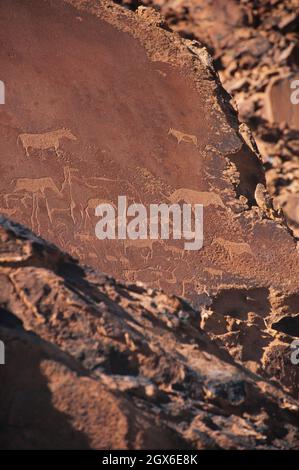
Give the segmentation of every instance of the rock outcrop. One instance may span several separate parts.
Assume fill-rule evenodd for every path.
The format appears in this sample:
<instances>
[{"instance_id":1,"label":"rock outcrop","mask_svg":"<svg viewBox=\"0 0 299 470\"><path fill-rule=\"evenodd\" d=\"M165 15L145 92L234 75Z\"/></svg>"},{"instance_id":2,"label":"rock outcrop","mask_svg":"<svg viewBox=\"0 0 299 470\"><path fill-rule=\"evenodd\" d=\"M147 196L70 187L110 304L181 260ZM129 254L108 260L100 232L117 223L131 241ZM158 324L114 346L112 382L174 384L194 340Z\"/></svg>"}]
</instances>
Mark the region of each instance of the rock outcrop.
<instances>
[{"instance_id":1,"label":"rock outcrop","mask_svg":"<svg viewBox=\"0 0 299 470\"><path fill-rule=\"evenodd\" d=\"M117 283L114 279L88 268L84 269L68 255L33 235L22 227L2 218L0 225L0 277L1 281L0 302L0 338L5 343L6 365L0 367L1 392L0 427L0 447L13 449L22 448L110 448L135 449L139 448L206 449L289 449L298 447L298 403L280 388L234 362L226 352L218 348L199 327L200 315L181 299L141 285Z\"/></svg>"},{"instance_id":2,"label":"rock outcrop","mask_svg":"<svg viewBox=\"0 0 299 470\"><path fill-rule=\"evenodd\" d=\"M133 13L108 2L14 0L14 9L10 1L1 2L1 34L3 38L2 78L6 84L6 104L1 108L0 119L1 138L0 147L1 157L0 212L25 225L79 259L127 282L141 281L192 300L195 305L204 288L211 291L235 285L239 288L271 288L290 294L297 292L299 271L296 245L279 217L258 207L255 194L257 184L266 184L262 164L250 143L250 132L241 126L220 83L206 49L198 43L184 40L166 29L160 16L150 15L143 10ZM204 203L204 247L198 251L184 250L184 240L98 240L95 235L95 208L101 201L117 205L118 195L127 195L128 204L141 202L147 209L151 203Z\"/></svg>"},{"instance_id":3,"label":"rock outcrop","mask_svg":"<svg viewBox=\"0 0 299 470\"><path fill-rule=\"evenodd\" d=\"M297 0L266 0L253 2L230 0L226 1L192 0L119 0L124 5L134 10L141 5L154 7L165 16L168 26L186 38L196 40L205 45L213 56L215 66L219 72L223 86L233 97L232 103L238 110L240 119L248 124L252 131L265 165L268 190L273 197L276 205L283 209L289 224L297 237L299 236L299 167L298 163L299 141L299 34L299 9Z\"/></svg>"},{"instance_id":4,"label":"rock outcrop","mask_svg":"<svg viewBox=\"0 0 299 470\"><path fill-rule=\"evenodd\" d=\"M234 237L212 238L212 246L216 249L212 258L218 262L220 246L225 247L230 258L230 266L236 266L240 259L249 260L251 243L260 239L263 253L269 253L258 233L260 224L253 215L256 211L255 204L267 227L268 236L272 240L274 224L269 221L278 218L274 206L280 213L282 209L288 225L297 235L298 213L298 130L299 105L291 102L291 82L297 78L299 67L297 46L299 15L297 1L269 2L204 1L144 0L135 2L128 0L121 3L143 14L152 10L139 5L152 6L165 17L168 26L195 45L197 40L208 49L214 59L214 65L226 90L233 96L231 103L239 112L240 119L248 124L253 134L245 124L241 124L239 130L248 147L257 155L261 155L265 170L267 187L274 198L273 203L260 181L256 186L252 208L240 214L237 218L251 220L245 230L246 236L251 232L251 241L248 245L235 243ZM294 280L295 291L289 292L280 284L275 287L272 282L279 260L273 261L271 272L265 273L263 281L256 284L256 269L263 263L261 253L255 257L255 266L252 270L254 281L242 278L243 284L234 279L231 285L226 285L224 279L231 268L217 270L219 266L202 266L207 280L210 271L217 280L217 286L214 291L210 281L200 280L210 294L201 306L204 310L202 328L237 359L254 371L276 378L298 397L298 369L290 363L290 344L299 336L298 325L299 317L298 278L289 273L284 277L291 285ZM238 189L247 170L239 166ZM290 248L289 255L293 252L298 265L298 255ZM275 241L270 253L278 247ZM266 279L270 281L266 288ZM283 265L290 265L288 260Z\"/></svg>"},{"instance_id":5,"label":"rock outcrop","mask_svg":"<svg viewBox=\"0 0 299 470\"><path fill-rule=\"evenodd\" d=\"M292 341L299 338L299 267L296 240L280 208L267 193L263 162L248 125L241 124L215 69L202 36L185 33L186 39L169 31L169 25L159 13L142 7L133 13L108 1L54 0L4 0L0 3L1 79L5 84L5 103L0 110L0 198L1 228L0 263L0 339L5 343L7 364L0 367L1 381L0 441L3 448L71 447L76 448L298 448L298 367L290 362ZM119 196L126 195L129 204L204 204L204 240L202 249L195 251L184 250L184 239L98 240L95 235L95 209L101 202L116 206ZM252 70L271 49L261 31L250 37L236 3L222 39L211 25L203 31L216 41L211 51L219 68L220 52L226 47L228 56L221 54L221 61L229 60L230 51L238 42L239 51L237 69ZM288 33L285 46L292 44L296 19L285 21L279 28ZM287 125L279 130L290 140L296 149L296 134ZM267 98L279 95L278 84L273 82ZM228 84L229 65L219 75ZM235 92L248 88L239 83ZM271 105L271 117L275 115L275 105ZM45 417L52 424L46 430ZM245 39L253 46L248 52ZM198 9L201 18L208 12ZM239 77L232 71L232 82ZM235 40L245 34L244 42ZM209 2L211 9L219 2ZM233 26L237 34L231 38Z\"/></svg>"}]
</instances>

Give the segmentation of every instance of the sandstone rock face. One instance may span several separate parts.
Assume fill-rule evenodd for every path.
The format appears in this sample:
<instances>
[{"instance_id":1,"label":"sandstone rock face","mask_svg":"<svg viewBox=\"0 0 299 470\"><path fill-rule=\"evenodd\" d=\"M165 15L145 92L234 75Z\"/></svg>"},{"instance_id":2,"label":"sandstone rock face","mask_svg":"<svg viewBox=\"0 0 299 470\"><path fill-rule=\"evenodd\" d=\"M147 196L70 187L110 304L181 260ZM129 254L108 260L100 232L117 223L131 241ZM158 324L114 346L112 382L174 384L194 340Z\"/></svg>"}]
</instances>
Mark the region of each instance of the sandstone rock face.
<instances>
[{"instance_id":1,"label":"sandstone rock face","mask_svg":"<svg viewBox=\"0 0 299 470\"><path fill-rule=\"evenodd\" d=\"M220 350L199 327L200 315L181 299L140 285L118 283L104 274L80 267L72 258L16 224L2 218L0 222L0 277L1 281L0 302L0 339L5 342L6 364L0 367L1 392L0 427L0 448L13 449L64 448L85 449L145 448L184 449L188 448L207 449L289 449L298 447L298 404L280 388L234 362L224 350Z\"/></svg>"},{"instance_id":2,"label":"sandstone rock face","mask_svg":"<svg viewBox=\"0 0 299 470\"><path fill-rule=\"evenodd\" d=\"M283 225L270 219L257 205L254 194L257 183L264 183L264 176L260 160L244 140L248 136L240 133L237 120L218 81L205 49L198 44L185 41L160 27L163 22L154 15L149 18L143 11L135 14L105 2L56 1L16 0L13 10L10 1L1 2L1 36L6 49L2 55L3 80L6 84L6 104L1 109L1 212L28 226L82 261L127 281L139 280L191 299L195 305L204 288L211 290L232 285L275 289L294 293L298 287L298 258L294 242ZM183 240L98 240L95 236L95 207L102 201L116 205L118 195L127 195L128 203L137 202L148 206L152 203L204 203L204 248L196 252L183 250Z\"/></svg>"},{"instance_id":3,"label":"sandstone rock face","mask_svg":"<svg viewBox=\"0 0 299 470\"><path fill-rule=\"evenodd\" d=\"M198 40L207 47L213 56L224 87L233 97L232 103L238 110L241 119L249 125L252 130L267 171L266 176L268 189L278 206L282 208L295 235L299 237L299 213L292 210L294 198L299 193L298 162L298 141L299 111L298 88L299 58L299 13L297 0L262 1L254 2L230 0L226 1L192 0L142 0L138 1L124 0L119 2L135 10L140 4L154 7L164 15L169 26L186 38Z\"/></svg>"}]
</instances>

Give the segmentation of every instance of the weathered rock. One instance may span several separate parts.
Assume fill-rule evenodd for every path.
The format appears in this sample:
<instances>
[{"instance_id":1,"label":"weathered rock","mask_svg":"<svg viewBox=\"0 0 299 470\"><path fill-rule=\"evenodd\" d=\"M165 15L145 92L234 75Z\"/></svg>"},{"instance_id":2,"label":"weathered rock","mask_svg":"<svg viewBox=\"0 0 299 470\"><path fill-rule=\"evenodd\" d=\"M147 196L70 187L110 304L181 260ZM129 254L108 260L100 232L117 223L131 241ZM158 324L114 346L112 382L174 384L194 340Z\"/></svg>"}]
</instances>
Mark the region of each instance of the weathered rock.
<instances>
[{"instance_id":1,"label":"weathered rock","mask_svg":"<svg viewBox=\"0 0 299 470\"><path fill-rule=\"evenodd\" d=\"M269 78L273 76L273 45L280 37L279 64L293 68L293 47L281 56L294 42L293 36L283 38L264 5L265 21L255 34L257 14L234 2L229 16L222 1L219 16L225 24L223 35L210 15L217 2L208 2L208 10L192 7L198 16L195 26L201 25L201 34L185 30L187 41L168 31L161 15L141 8L134 14L108 2L15 0L13 5L7 0L0 3L2 50L1 62L6 89L6 104L0 109L1 155L0 212L23 223L71 254L67 255L3 218L0 247L1 320L9 354L18 357L28 347L34 357L20 377L20 387L25 387L31 396L42 389L38 408L44 417L49 412L61 430L61 446L88 447L157 447L156 434L160 447L233 448L293 448L297 446L297 405L286 393L298 396L298 371L290 361L290 344L298 335L298 254L295 242L278 208L283 207L295 227L298 214L283 191L277 195L274 208L267 192L262 163L249 127L239 123L204 45L192 39L208 32L217 66L221 61L221 76L250 120L264 122L263 104ZM97 240L95 236L95 208L101 201L116 204L118 195L126 195L129 203L204 203L204 247L198 251L185 251L182 240ZM296 151L299 140L295 130L281 124L276 129L265 123L255 133L269 157L268 187L273 195L280 187L279 180L292 180L289 190L296 196ZM11 442L14 447L60 446L46 432L38 436L43 427L29 406L19 440ZM115 413L124 425L115 431L115 423L100 405L95 415L107 429L107 435L99 434L89 413L95 405L94 395L115 404ZM71 256L120 278L123 284L75 264ZM65 372L71 392L69 397L56 387ZM7 384L17 365L10 363L1 370ZM172 293L185 296L196 311L176 297L167 297ZM13 410L12 429L24 418ZM26 369L37 378L33 385L27 380ZM152 285L151 290L135 283L137 279ZM9 428L11 416L5 411L3 421ZM222 351L208 338L206 332L222 346ZM162 441L156 429L161 428L166 437ZM70 356L56 355L57 347ZM30 330L41 338L35 343ZM78 399L79 412L73 408ZM3 435L4 446L10 445Z\"/></svg>"},{"instance_id":2,"label":"weathered rock","mask_svg":"<svg viewBox=\"0 0 299 470\"><path fill-rule=\"evenodd\" d=\"M201 326L204 330L233 356L235 360L246 365L251 371L267 376L283 385L291 394L298 398L299 394L298 386L299 382L299 368L291 363L291 344L299 336L298 298L294 296L285 297L282 293L271 289L239 289L231 288L220 292L211 301L209 307L204 310L202 314Z\"/></svg>"},{"instance_id":3,"label":"weathered rock","mask_svg":"<svg viewBox=\"0 0 299 470\"><path fill-rule=\"evenodd\" d=\"M299 219L294 220L294 213L287 201L294 193L298 194L298 154L298 150L285 151L289 142L288 131L283 136L283 143L278 148L276 137L280 131L298 128L299 105L297 97L292 103L291 96L298 97L298 92L290 87L299 74L298 23L299 17L297 0L252 2L231 0L227 1L187 0L182 1L170 0L140 0L139 2L127 0L120 2L135 10L140 4L153 6L165 16L170 27L184 37L195 39L206 45L213 56L223 84L226 90L233 95L232 104L237 107L241 119L248 123L258 144L258 148L265 163L267 186L278 207L282 208L288 223L297 237L299 236ZM286 165L291 158L294 168L292 173L286 170Z\"/></svg>"},{"instance_id":4,"label":"weathered rock","mask_svg":"<svg viewBox=\"0 0 299 470\"><path fill-rule=\"evenodd\" d=\"M283 209L289 225L295 233L299 233L298 197L299 192L298 147L299 138L297 134L299 106L291 102L292 84L298 77L297 64L295 57L297 33L286 35L287 25L296 20L297 13L287 13L296 10L296 2L262 2L257 5L247 2L215 2L186 0L182 2L156 0L142 3L152 5L164 14L170 26L184 36L197 39L207 46L213 55L222 80L227 90L233 94L242 118L251 126L266 167L266 180L269 191L274 197L274 209ZM298 293L298 280L297 287L289 296L282 286L249 286L246 280L243 286L221 286L216 296L212 296L207 310L203 316L202 327L233 355L235 359L244 363L251 369L278 379L297 397L298 393L298 370L290 362L290 345L297 336L297 316L299 312ZM255 202L266 218L275 219L273 204L260 181L255 189ZM239 129L243 138L252 151L258 153L250 131L242 124ZM279 261L273 265L271 276ZM293 275L286 274L288 282ZM269 226L269 238L273 236ZM256 263L262 262L260 257Z\"/></svg>"},{"instance_id":5,"label":"weathered rock","mask_svg":"<svg viewBox=\"0 0 299 470\"><path fill-rule=\"evenodd\" d=\"M0 431L0 445L1 449L75 448L136 449L140 448L255 449L285 449L298 448L298 403L281 389L234 362L228 353L218 348L199 327L200 315L181 299L141 285L125 285L90 269L84 269L69 257L15 224L1 219L1 252L15 255L13 262L0 261L0 339L5 342L6 364L0 367L1 392ZM17 259L21 247L31 253L25 260Z\"/></svg>"},{"instance_id":6,"label":"weathered rock","mask_svg":"<svg viewBox=\"0 0 299 470\"><path fill-rule=\"evenodd\" d=\"M198 295L206 288L211 292L231 285L274 289L295 293L298 288L298 257L295 244L279 217L272 220L258 208L255 199L256 184L265 184L261 161L245 142L239 130L237 119L220 84L206 49L195 41L186 41L156 25L163 25L161 18L141 11L134 14L108 2L16 0L13 11L11 1L1 1L1 35L6 52L2 56L3 81L7 84L6 103L0 113L2 178L0 188L1 212L30 227L36 232L81 260L126 281L139 280L186 297L197 305ZM128 203L139 202L148 207L152 203L204 203L204 248L198 251L184 250L184 240L98 240L95 236L95 206L104 201L116 204L118 195L127 195ZM242 20L236 16L237 25Z\"/></svg>"},{"instance_id":7,"label":"weathered rock","mask_svg":"<svg viewBox=\"0 0 299 470\"><path fill-rule=\"evenodd\" d=\"M96 380L77 362L68 355L61 352L53 345L43 341L31 332L17 331L0 327L0 337L6 346L6 365L1 367L0 372L1 379L0 442L1 449L87 449L91 448L98 449L156 448L160 446L167 448L185 447L186 443L175 433L162 423L153 413L150 417L135 405L125 396L109 390L100 381ZM2 326L3 312L1 308L0 314Z\"/></svg>"}]
</instances>

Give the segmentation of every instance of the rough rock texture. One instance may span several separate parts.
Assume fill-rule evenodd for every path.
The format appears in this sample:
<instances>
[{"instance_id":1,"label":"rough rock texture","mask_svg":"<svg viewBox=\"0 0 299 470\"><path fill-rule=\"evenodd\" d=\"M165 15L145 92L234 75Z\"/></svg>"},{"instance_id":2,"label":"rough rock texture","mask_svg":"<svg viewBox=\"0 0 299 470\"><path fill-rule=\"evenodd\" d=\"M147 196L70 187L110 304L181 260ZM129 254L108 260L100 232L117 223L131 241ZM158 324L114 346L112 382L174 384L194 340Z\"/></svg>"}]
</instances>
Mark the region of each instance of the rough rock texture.
<instances>
[{"instance_id":1,"label":"rough rock texture","mask_svg":"<svg viewBox=\"0 0 299 470\"><path fill-rule=\"evenodd\" d=\"M82 261L127 281L139 280L191 299L196 303L205 286L210 290L233 285L251 288L272 288L293 294L297 290L299 269L295 243L278 217L273 213L258 207L255 198L256 185L265 183L261 161L245 141L250 142L248 130L241 128L215 73L206 50L198 44L186 41L164 29L162 20L143 11L134 14L116 5L105 2L14 0L14 9L10 1L1 2L1 25L3 80L7 85L6 104L0 109L1 153L0 212L29 227ZM116 205L118 195L127 195L128 203L141 202L147 207L152 203L187 202L204 204L204 248L196 252L183 250L184 240L97 240L94 231L97 220L94 211L98 202L109 201Z\"/></svg>"},{"instance_id":2,"label":"rough rock texture","mask_svg":"<svg viewBox=\"0 0 299 470\"><path fill-rule=\"evenodd\" d=\"M213 57L222 82L227 91L233 96L233 105L238 109L241 120L247 123L252 130L265 165L268 189L273 197L277 206L282 208L295 234L299 237L299 166L298 162L299 150L299 123L298 82L295 90L291 88L292 83L299 79L299 9L298 0L260 0L256 1L216 0L124 0L119 2L135 10L140 4L154 7L164 15L169 26L186 38L197 40L206 45ZM292 92L297 100L297 105L291 102Z\"/></svg>"},{"instance_id":3,"label":"rough rock texture","mask_svg":"<svg viewBox=\"0 0 299 470\"><path fill-rule=\"evenodd\" d=\"M198 0L167 1L161 0L140 2L121 2L143 15L150 15L151 9L143 8L140 4L153 6L165 16L168 26L190 40L196 48L196 39L206 46L213 56L215 66L225 87L233 96L232 104L239 110L240 118L251 126L258 148L246 124L241 124L239 129L244 139L253 152L261 153L266 171L267 186L274 197L274 207L283 209L288 224L296 234L298 215L298 157L299 105L292 105L290 98L291 91L290 82L297 78L298 64L298 26L299 16L298 3L290 1L237 2L232 0L227 2ZM204 329L233 355L235 359L244 363L252 370L275 377L298 397L298 369L289 363L289 345L299 334L298 276L288 272L285 279L291 284L294 280L295 290L289 295L282 285L275 287L272 281L280 261L272 256L278 245L274 242L271 252L272 266L260 284L246 281L238 286L235 281L229 286L223 286L223 276L229 269L214 271L214 278L218 276L218 287L213 291L210 282L203 281L212 297L203 299L205 310L201 324ZM254 193L255 203L266 217L272 219L277 217L270 197L259 182ZM256 229L259 224L247 210L245 215L252 220L246 228L247 234L254 228L252 241L260 239ZM252 273L263 263L262 258L257 256ZM268 222L267 232L271 241L274 225ZM230 263L233 267L237 261L231 250ZM239 168L241 178L246 174L245 168ZM266 288L265 282L267 278L272 280ZM264 255L266 247L262 241L261 245ZM226 242L226 247L237 247ZM214 252L213 258L217 259L219 254ZM294 255L298 266L298 255ZM215 248L215 239L211 242Z\"/></svg>"},{"instance_id":4,"label":"rough rock texture","mask_svg":"<svg viewBox=\"0 0 299 470\"><path fill-rule=\"evenodd\" d=\"M287 389L293 395L298 399L299 393L299 368L290 361L291 350L290 345L299 335L299 329L298 301L295 296L285 297L270 289L237 289L233 288L223 290L208 302L208 306L201 309L202 315L201 326L204 330L233 356L235 360L244 364L252 371L275 379Z\"/></svg>"},{"instance_id":5,"label":"rough rock texture","mask_svg":"<svg viewBox=\"0 0 299 470\"><path fill-rule=\"evenodd\" d=\"M280 388L234 362L226 352L218 348L199 327L200 315L181 299L140 285L118 283L104 274L80 267L72 258L16 224L2 218L0 222L0 337L6 347L6 365L0 367L1 392L0 427L0 448L13 449L22 448L129 448L266 449L283 449L298 448L299 431L298 427L299 411L298 404Z\"/></svg>"},{"instance_id":6,"label":"rough rock texture","mask_svg":"<svg viewBox=\"0 0 299 470\"><path fill-rule=\"evenodd\" d=\"M298 254L295 241L280 210L274 207L267 191L263 165L247 124L240 124L204 46L173 34L159 13L142 8L133 13L107 1L51 0L17 0L0 2L1 78L6 83L6 104L0 108L0 212L29 227L70 254L66 255L25 231L23 239L18 230L3 218L0 291L2 324L9 357L26 357L24 368L18 361L0 370L5 375L8 391L1 392L5 401L1 416L13 435L15 427L23 430L15 441L3 434L3 446L30 447L57 446L90 447L175 447L192 446L200 448L297 447L296 404L286 393L298 398L298 366L290 364L290 342L299 337ZM101 202L116 204L118 195L126 195L129 203L204 203L204 246L198 252L183 250L184 240L96 240L94 208ZM237 68L254 71L255 64L272 49L257 37L244 28L238 7L230 19L239 35L229 44L231 24L223 42L216 29L203 28L209 36L218 38L213 49L215 60L224 43L228 53L237 43L241 48ZM51 443L52 430L45 431L41 417L49 413L62 434ZM123 284L75 264L70 256L119 278ZM260 51L250 66L245 39L253 39L253 51ZM18 400L29 400L39 390L36 412L32 406L19 407ZM282 132L296 149L296 132L284 125ZM108 410L98 405L95 396L112 404ZM18 388L9 380L19 367ZM268 96L280 96L273 81ZM178 298L166 295L184 295L194 310ZM106 435L99 434L98 422L102 422ZM152 287L135 286L137 279ZM288 161L291 174L297 162ZM296 213L296 201L287 200ZM271 106L271 119L275 117L275 106ZM218 63L227 60L220 53ZM25 388L29 395L17 392Z\"/></svg>"}]
</instances>

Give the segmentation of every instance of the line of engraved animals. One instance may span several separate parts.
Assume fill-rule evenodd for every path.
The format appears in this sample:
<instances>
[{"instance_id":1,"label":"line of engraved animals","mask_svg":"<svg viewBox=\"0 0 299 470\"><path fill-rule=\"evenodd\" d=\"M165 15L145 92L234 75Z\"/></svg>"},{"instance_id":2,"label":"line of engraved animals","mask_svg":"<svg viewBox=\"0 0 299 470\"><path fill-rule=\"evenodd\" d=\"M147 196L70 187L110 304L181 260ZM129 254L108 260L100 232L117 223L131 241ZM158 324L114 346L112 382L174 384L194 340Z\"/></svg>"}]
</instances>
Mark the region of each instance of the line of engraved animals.
<instances>
[{"instance_id":1,"label":"line of engraved animals","mask_svg":"<svg viewBox=\"0 0 299 470\"><path fill-rule=\"evenodd\" d=\"M26 156L29 157L30 155L30 150L47 150L54 149L54 150L58 158L62 153L60 149L60 141L64 138L72 141L76 141L77 137L67 128L62 128L56 130L43 133L39 133L35 134L31 133L21 133L17 139L17 143L21 142L22 145L25 151ZM197 147L197 137L193 135L183 133L175 129L170 128L167 134L171 135L177 139L178 145L182 142L192 143Z\"/></svg>"},{"instance_id":2,"label":"line of engraved animals","mask_svg":"<svg viewBox=\"0 0 299 470\"><path fill-rule=\"evenodd\" d=\"M35 150L48 150L53 149L58 157L62 155L62 151L60 149L60 141L64 138L72 141L76 141L77 137L67 128L63 128L43 133L39 133L35 134L31 133L22 133L18 136L17 143L21 142L22 145L25 151L26 156L29 157L30 155L30 149ZM198 143L196 136L184 133L172 128L170 128L167 134L171 135L177 139L178 145L182 142L193 143L196 147Z\"/></svg>"},{"instance_id":3,"label":"line of engraved animals","mask_svg":"<svg viewBox=\"0 0 299 470\"><path fill-rule=\"evenodd\" d=\"M69 129L64 128L41 134L20 134L17 141L21 141L27 157L31 156L28 149L47 150L54 148L57 156L59 156L60 139L65 138L72 140L78 140ZM181 199L186 199L193 204L197 202L198 197L203 205L213 205L225 207L219 195L213 193L201 192L197 192L181 188L173 193L169 200L173 203ZM45 198L44 190L47 188L54 190L57 195L61 196L63 191L58 189L51 178L42 178L37 181L25 178L19 180L14 191L25 190L30 190L33 194L41 192ZM198 143L196 135L187 134L170 127L168 134L176 138L178 145L182 142L191 143L197 147ZM85 208L85 218L84 229L86 230L87 219L90 219L89 210L90 208L94 209L102 200L92 198L89 199ZM50 211L48 209L50 221L52 219Z\"/></svg>"},{"instance_id":4,"label":"line of engraved animals","mask_svg":"<svg viewBox=\"0 0 299 470\"><path fill-rule=\"evenodd\" d=\"M25 151L26 156L29 157L30 155L29 149L36 150L49 150L53 148L58 158L62 155L62 151L60 149L60 142L62 138L67 139L72 141L76 141L77 139L69 129L65 128L61 128L56 130L38 134L24 133L20 134L17 139L17 144L21 143Z\"/></svg>"},{"instance_id":5,"label":"line of engraved animals","mask_svg":"<svg viewBox=\"0 0 299 470\"><path fill-rule=\"evenodd\" d=\"M64 138L75 142L78 138L67 128L62 128L56 130L38 134L24 133L20 134L17 139L17 143L21 142L27 157L30 157L29 149L38 150L48 150L53 148L58 158L62 153L59 147L60 147L60 141ZM177 141L178 145L182 142L191 143L196 147L198 146L198 141L196 136L191 134L187 134L171 127L168 131L168 135L172 135ZM262 199L264 191L264 186L258 183L256 190L256 200L260 208L267 213L269 212L268 204L265 209L265 198ZM270 215L273 219L272 209ZM95 203L95 199L91 202Z\"/></svg>"}]
</instances>

